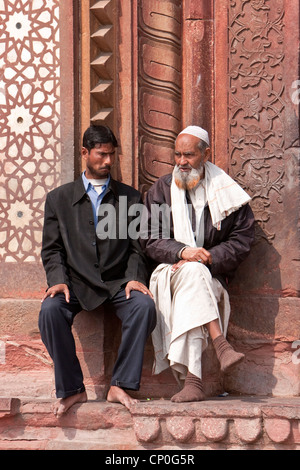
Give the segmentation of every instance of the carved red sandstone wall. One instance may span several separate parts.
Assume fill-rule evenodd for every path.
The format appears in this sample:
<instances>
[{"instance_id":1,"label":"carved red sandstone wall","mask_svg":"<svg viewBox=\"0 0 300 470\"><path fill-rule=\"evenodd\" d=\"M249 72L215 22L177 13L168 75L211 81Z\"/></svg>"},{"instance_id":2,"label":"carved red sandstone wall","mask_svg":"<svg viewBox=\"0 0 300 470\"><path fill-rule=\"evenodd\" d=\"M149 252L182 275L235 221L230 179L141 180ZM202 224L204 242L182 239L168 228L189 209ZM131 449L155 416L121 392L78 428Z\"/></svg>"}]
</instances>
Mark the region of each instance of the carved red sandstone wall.
<instances>
[{"instance_id":1,"label":"carved red sandstone wall","mask_svg":"<svg viewBox=\"0 0 300 470\"><path fill-rule=\"evenodd\" d=\"M299 5L295 2L260 0L246 0L222 2L198 2L190 0L183 2L181 50L182 57L181 124L199 124L209 129L212 137L213 160L227 170L252 196L252 206L257 220L256 243L248 260L241 267L231 288L232 310L230 337L232 342L247 353L247 361L237 372L227 377L225 383L227 389L248 393L299 394L299 367L293 361L293 344L300 336L299 315L299 239L296 228L299 215L299 185L297 156L299 152L299 118L298 105L291 100L291 86L298 78L299 56L296 48L299 26ZM141 153L140 182L151 181L170 169L174 156L162 144L158 164L153 142L161 143L150 125L149 111L158 98L160 91L152 86L150 91L143 89L144 63L153 59L145 47L140 61L140 133L139 138ZM158 109L157 122L162 123L160 136L165 136L164 124L166 119L163 111ZM151 144L146 149L143 132L144 128L151 137ZM150 16L154 15L157 2L149 2ZM141 26L139 42L143 43L143 30ZM173 2L162 2L165 8ZM174 132L177 126L171 121ZM161 28L156 24L155 32Z\"/></svg>"},{"instance_id":2,"label":"carved red sandstone wall","mask_svg":"<svg viewBox=\"0 0 300 470\"><path fill-rule=\"evenodd\" d=\"M298 76L299 58L297 46L299 26L299 3L284 1L229 1L228 16L229 39L228 43L229 73L228 94L228 118L229 170L232 175L252 196L252 206L257 222L256 243L250 256L239 270L237 278L231 290L232 307L231 328L231 337L247 354L247 361L236 374L226 378L227 387L250 393L299 394L299 366L293 359L293 345L300 337L299 310L299 236L296 229L299 218L299 176L298 169L299 147L299 103L291 98L291 87Z\"/></svg>"},{"instance_id":3,"label":"carved red sandstone wall","mask_svg":"<svg viewBox=\"0 0 300 470\"><path fill-rule=\"evenodd\" d=\"M49 359L41 343L37 323L41 297L46 285L44 273L40 260L44 202L46 193L60 184L71 180L74 174L73 75L73 29L72 2L67 0L62 3L57 0L27 0L0 2L0 105L1 109L0 128L0 241L0 395L37 394L50 393L49 377L52 372Z\"/></svg>"},{"instance_id":4,"label":"carved red sandstone wall","mask_svg":"<svg viewBox=\"0 0 300 470\"><path fill-rule=\"evenodd\" d=\"M95 1L91 1L90 13L90 28L91 44L90 48L91 72L90 94L91 100L91 122L108 125L115 130L115 118L114 114L116 87L115 82L116 74L115 70L116 56L115 50L116 42L114 22L117 18L114 0L108 0L103 2Z\"/></svg>"},{"instance_id":5,"label":"carved red sandstone wall","mask_svg":"<svg viewBox=\"0 0 300 470\"><path fill-rule=\"evenodd\" d=\"M268 224L272 211L282 203L282 189L284 185L284 164L283 157L285 141L284 134L284 90L285 86L284 75L284 1L278 2L274 7L268 2L232 2L229 11L229 154L232 175L236 181L240 183L253 198L252 206L262 230L260 234L270 241L276 236L274 230L268 229Z\"/></svg>"},{"instance_id":6,"label":"carved red sandstone wall","mask_svg":"<svg viewBox=\"0 0 300 470\"><path fill-rule=\"evenodd\" d=\"M142 191L155 181L158 177L171 171L173 163L173 145L175 137L181 129L181 27L182 17L181 2L177 0L165 1L143 0L138 3L139 27L138 31L139 59L138 89L139 99L139 126L138 130L140 163L139 168L140 187Z\"/></svg>"},{"instance_id":7,"label":"carved red sandstone wall","mask_svg":"<svg viewBox=\"0 0 300 470\"><path fill-rule=\"evenodd\" d=\"M293 344L300 338L299 315L299 240L296 229L299 215L299 100L293 84L297 83L299 62L299 5L297 1L269 0L204 1L194 0L132 0L130 10L127 1L91 1L91 56L91 121L113 125L121 137L120 167L123 180L144 190L159 176L170 171L173 163L173 142L182 125L193 123L209 128L212 136L214 161L226 169L251 193L257 222L257 242L248 260L243 264L231 289L232 309L230 340L247 354L246 364L225 379L226 388L244 393L291 395L299 394L299 364L293 362ZM39 306L39 298L44 287L44 274L37 259L41 232L42 202L46 192L59 183L73 178L73 106L69 75L72 68L72 29L66 19L70 19L71 3L58 4L56 0L49 4L43 0L32 2L16 2L9 12L6 3L0 13L5 20L0 33L0 58L3 64L0 97L3 110L0 165L1 170L0 201L2 208L0 231L1 250L0 321L0 371L7 379L0 384L5 393L16 393L16 387L24 393L48 394L47 381L52 380L51 363L40 342L36 323ZM106 372L111 368L112 343L104 339L113 335L112 325L104 322L102 316L93 313L76 318L75 326L78 349L91 395L102 396ZM153 379L151 375L152 355L149 347L145 360L145 391L171 396L173 384L170 377ZM27 17L28 30L23 39L16 36L21 33L16 25L20 20L15 14ZM50 37L41 37L37 23L40 13L40 5L44 5L42 17ZM18 382L9 380L7 372L18 373ZM22 209L12 212L16 202L23 203ZM33 65L26 61L30 54L35 54ZM17 113L23 105L26 116ZM48 122L47 109L53 119ZM14 28L14 38L8 28ZM56 79L61 70L61 81Z\"/></svg>"},{"instance_id":8,"label":"carved red sandstone wall","mask_svg":"<svg viewBox=\"0 0 300 470\"><path fill-rule=\"evenodd\" d=\"M57 186L61 180L61 130L59 106L60 102L60 68L58 32L59 11L57 5L51 9L45 4L41 10L36 3L24 2L21 9L2 2L0 9L1 27L1 49L0 53L1 69L1 102L0 141L1 155L0 164L1 182L0 205L1 220L0 231L0 258L3 263L34 262L40 261L41 231L43 219L43 206L45 193Z\"/></svg>"}]
</instances>

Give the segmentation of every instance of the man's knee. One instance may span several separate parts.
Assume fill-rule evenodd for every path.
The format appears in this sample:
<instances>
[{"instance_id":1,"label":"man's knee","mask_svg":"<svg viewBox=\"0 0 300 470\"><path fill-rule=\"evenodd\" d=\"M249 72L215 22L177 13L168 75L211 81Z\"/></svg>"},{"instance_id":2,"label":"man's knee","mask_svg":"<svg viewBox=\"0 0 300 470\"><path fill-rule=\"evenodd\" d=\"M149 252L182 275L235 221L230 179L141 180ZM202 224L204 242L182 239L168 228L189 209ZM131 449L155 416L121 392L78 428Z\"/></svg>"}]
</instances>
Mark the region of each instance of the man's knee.
<instances>
[{"instance_id":1,"label":"man's knee","mask_svg":"<svg viewBox=\"0 0 300 470\"><path fill-rule=\"evenodd\" d=\"M186 296L188 291L191 296L196 295L201 292L203 288L207 288L207 284L211 284L212 278L211 274L208 268L204 265L200 263L196 262L186 262L177 270L176 270L171 279L171 290L172 294L179 293L183 288Z\"/></svg>"},{"instance_id":2,"label":"man's knee","mask_svg":"<svg viewBox=\"0 0 300 470\"><path fill-rule=\"evenodd\" d=\"M141 316L141 318L145 319L147 318L150 329L153 330L156 324L156 311L155 304L152 298L148 295L142 293L138 291L134 291L134 297L136 304L139 308L137 309Z\"/></svg>"},{"instance_id":3,"label":"man's knee","mask_svg":"<svg viewBox=\"0 0 300 470\"><path fill-rule=\"evenodd\" d=\"M185 275L189 275L193 276L193 275L197 276L204 273L207 274L207 271L209 274L209 270L204 264L197 262L186 262L178 269L178 273L181 272L185 274Z\"/></svg>"},{"instance_id":4,"label":"man's knee","mask_svg":"<svg viewBox=\"0 0 300 470\"><path fill-rule=\"evenodd\" d=\"M57 317L57 304L55 300L54 302L54 298L47 297L43 302L42 301L41 308L39 314L39 328L42 329L44 325L49 324L47 323L52 323L55 318L56 315Z\"/></svg>"},{"instance_id":5,"label":"man's knee","mask_svg":"<svg viewBox=\"0 0 300 470\"><path fill-rule=\"evenodd\" d=\"M48 297L42 302L40 311L39 316L39 328L41 329L43 326L53 324L51 325L57 324L66 318L68 321L72 321L72 315L68 314L67 310L64 307L64 294L59 294L53 297Z\"/></svg>"}]
</instances>

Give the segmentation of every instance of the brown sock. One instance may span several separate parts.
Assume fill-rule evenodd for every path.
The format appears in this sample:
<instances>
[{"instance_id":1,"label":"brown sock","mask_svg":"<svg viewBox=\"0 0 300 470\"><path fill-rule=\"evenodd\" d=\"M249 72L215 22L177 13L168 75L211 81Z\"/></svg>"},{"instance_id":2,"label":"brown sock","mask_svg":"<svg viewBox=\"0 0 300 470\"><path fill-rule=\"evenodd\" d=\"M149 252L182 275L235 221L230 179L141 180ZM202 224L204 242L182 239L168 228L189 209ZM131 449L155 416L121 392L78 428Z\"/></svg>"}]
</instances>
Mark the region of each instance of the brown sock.
<instances>
[{"instance_id":1,"label":"brown sock","mask_svg":"<svg viewBox=\"0 0 300 470\"><path fill-rule=\"evenodd\" d=\"M222 334L213 340L213 345L215 349L218 359L220 363L221 369L224 372L243 361L244 357L244 354L236 352L230 345Z\"/></svg>"},{"instance_id":2,"label":"brown sock","mask_svg":"<svg viewBox=\"0 0 300 470\"><path fill-rule=\"evenodd\" d=\"M189 372L188 372L183 389L172 397L170 401L179 403L184 402L200 401L205 400L205 393L204 395L202 380Z\"/></svg>"}]
</instances>

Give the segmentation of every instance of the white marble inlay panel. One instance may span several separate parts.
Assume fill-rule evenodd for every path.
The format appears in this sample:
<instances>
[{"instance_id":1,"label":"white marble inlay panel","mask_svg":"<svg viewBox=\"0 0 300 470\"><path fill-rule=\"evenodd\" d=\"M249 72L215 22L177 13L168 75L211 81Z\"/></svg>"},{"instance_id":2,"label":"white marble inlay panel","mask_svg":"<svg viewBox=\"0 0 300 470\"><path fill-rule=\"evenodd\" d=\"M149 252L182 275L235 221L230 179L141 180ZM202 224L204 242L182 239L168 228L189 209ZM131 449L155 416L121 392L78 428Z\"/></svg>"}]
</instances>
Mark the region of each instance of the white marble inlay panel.
<instances>
[{"instance_id":1,"label":"white marble inlay panel","mask_svg":"<svg viewBox=\"0 0 300 470\"><path fill-rule=\"evenodd\" d=\"M0 261L11 262L32 262L40 260L40 254L45 194L60 183L61 161L60 151L61 147L60 136L60 60L59 27L59 0L0 0Z\"/></svg>"}]
</instances>

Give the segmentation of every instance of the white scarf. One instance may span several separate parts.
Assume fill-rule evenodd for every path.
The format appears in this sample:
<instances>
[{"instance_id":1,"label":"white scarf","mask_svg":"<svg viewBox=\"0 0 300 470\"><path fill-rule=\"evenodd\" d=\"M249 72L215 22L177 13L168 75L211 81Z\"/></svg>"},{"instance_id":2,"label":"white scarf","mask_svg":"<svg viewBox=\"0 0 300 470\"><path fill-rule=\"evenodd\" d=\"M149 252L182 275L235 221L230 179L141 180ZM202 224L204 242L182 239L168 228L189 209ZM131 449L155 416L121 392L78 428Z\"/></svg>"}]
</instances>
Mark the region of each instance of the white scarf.
<instances>
[{"instance_id":1,"label":"white scarf","mask_svg":"<svg viewBox=\"0 0 300 470\"><path fill-rule=\"evenodd\" d=\"M205 184L207 200L212 220L213 226L219 230L221 229L221 221L233 212L249 202L251 198L230 176L221 169L210 162L205 162ZM188 207L186 201L186 191L177 186L173 175L171 186L171 196L172 214L174 226L174 233L175 239L189 246L195 247L196 244L190 221Z\"/></svg>"}]
</instances>

